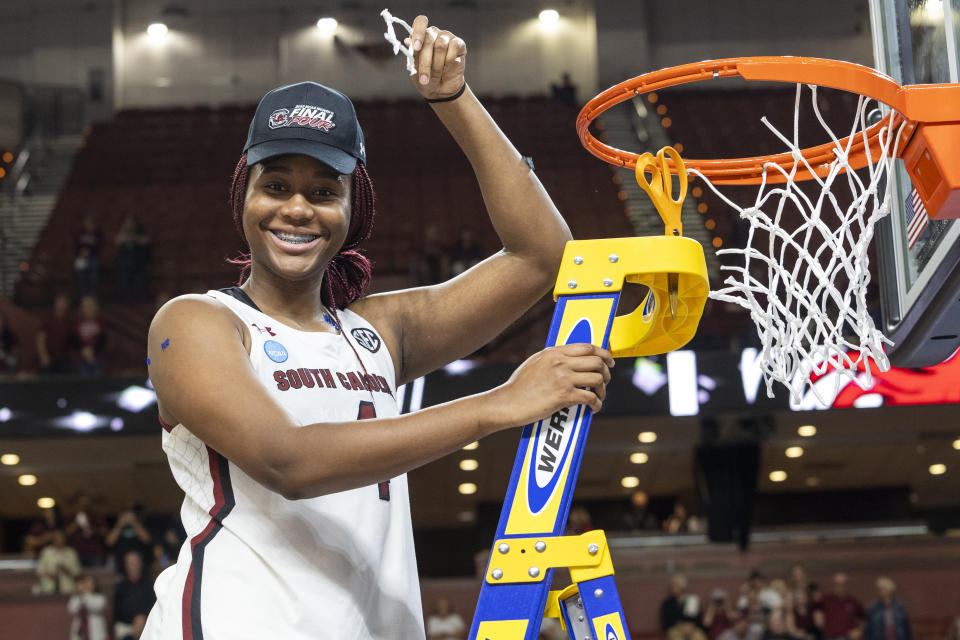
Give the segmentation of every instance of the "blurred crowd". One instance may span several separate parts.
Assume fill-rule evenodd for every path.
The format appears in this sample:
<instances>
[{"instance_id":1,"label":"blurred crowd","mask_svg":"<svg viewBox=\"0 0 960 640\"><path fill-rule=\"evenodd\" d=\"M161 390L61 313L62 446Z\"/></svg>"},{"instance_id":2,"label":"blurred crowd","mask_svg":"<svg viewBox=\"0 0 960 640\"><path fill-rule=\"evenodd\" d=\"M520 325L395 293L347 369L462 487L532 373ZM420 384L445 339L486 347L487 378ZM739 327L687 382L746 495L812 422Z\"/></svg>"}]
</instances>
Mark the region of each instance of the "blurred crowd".
<instances>
[{"instance_id":1,"label":"blurred crowd","mask_svg":"<svg viewBox=\"0 0 960 640\"><path fill-rule=\"evenodd\" d=\"M76 235L73 260L74 292L54 292L52 306L43 313L35 332L34 344L25 344L12 328L10 320L0 310L0 375L11 375L24 372L24 361L34 359L25 357L27 350L35 350L38 374L74 374L92 376L103 375L105 368L104 354L107 343L107 332L101 313L100 302L105 296L101 279L103 246L103 233L93 217L85 217ZM112 262L114 281L107 297L113 302L128 303L142 302L147 299L149 275L152 253L152 241L142 225L132 215L125 218L113 239Z\"/></svg>"},{"instance_id":2,"label":"blurred crowd","mask_svg":"<svg viewBox=\"0 0 960 640\"><path fill-rule=\"evenodd\" d=\"M895 583L885 575L876 579L876 596L869 606L864 606L861 599L849 592L847 575L840 571L832 576L829 588L822 590L819 584L809 580L803 566L795 565L787 578L769 579L758 570L752 571L736 593L729 594L723 589L713 589L706 599L689 591L686 578L678 573L671 577L669 591L660 608L660 627L668 640L912 640L910 621L904 603L897 597Z\"/></svg>"},{"instance_id":3,"label":"blurred crowd","mask_svg":"<svg viewBox=\"0 0 960 640\"><path fill-rule=\"evenodd\" d=\"M72 617L71 640L135 640L140 637L148 614L155 600L153 584L158 573L174 562L183 541L182 530L173 518L167 526L152 531L146 524L142 507L136 503L111 518L106 517L86 492L77 492L63 513L56 507L44 509L42 517L32 523L24 539L23 552L36 558L37 582L32 591L37 595L69 595L67 606ZM105 573L114 576L110 584L99 584ZM105 591L113 593L109 599Z\"/></svg>"}]
</instances>

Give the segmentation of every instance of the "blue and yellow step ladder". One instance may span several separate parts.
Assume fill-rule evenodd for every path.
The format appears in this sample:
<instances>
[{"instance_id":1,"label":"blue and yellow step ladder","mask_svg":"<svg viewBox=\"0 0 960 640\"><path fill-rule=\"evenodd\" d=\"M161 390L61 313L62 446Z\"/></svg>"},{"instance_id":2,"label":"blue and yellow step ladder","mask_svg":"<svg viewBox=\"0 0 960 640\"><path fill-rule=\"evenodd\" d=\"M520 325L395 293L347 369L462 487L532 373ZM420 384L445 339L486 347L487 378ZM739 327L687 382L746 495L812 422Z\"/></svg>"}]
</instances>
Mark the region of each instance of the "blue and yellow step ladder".
<instances>
[{"instance_id":1,"label":"blue and yellow step ladder","mask_svg":"<svg viewBox=\"0 0 960 640\"><path fill-rule=\"evenodd\" d=\"M614 569L604 531L596 530L577 536L563 536L592 416L589 407L575 404L524 428L469 637L473 640L537 640L543 616L560 617L571 638L578 640L625 640L630 637L613 577ZM703 247L697 241L683 237L679 211L688 187L682 161L674 149L666 147L655 156L646 153L637 161L637 180L652 198L665 224L665 236L568 241L554 291L556 306L545 346L585 342L608 348L615 357L653 355L680 348L694 336L709 290ZM643 284L649 291L641 304L630 314L615 316L624 282ZM553 570L569 568L572 584L567 589L550 592ZM674 198L668 155L680 178L680 193Z\"/></svg>"}]
</instances>

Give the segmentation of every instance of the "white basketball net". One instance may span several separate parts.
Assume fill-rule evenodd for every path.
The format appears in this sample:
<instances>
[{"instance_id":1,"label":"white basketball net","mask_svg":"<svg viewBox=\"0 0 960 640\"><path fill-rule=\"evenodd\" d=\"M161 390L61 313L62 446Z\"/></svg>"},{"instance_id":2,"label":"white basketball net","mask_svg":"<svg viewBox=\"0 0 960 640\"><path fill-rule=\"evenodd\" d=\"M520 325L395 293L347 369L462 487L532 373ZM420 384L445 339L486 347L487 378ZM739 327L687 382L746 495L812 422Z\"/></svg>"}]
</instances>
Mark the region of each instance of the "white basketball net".
<instances>
[{"instance_id":1,"label":"white basketball net","mask_svg":"<svg viewBox=\"0 0 960 640\"><path fill-rule=\"evenodd\" d=\"M853 171L846 160L855 136L868 144L864 130L869 126L867 114L879 106L875 101L861 96L847 145L843 147L818 110L816 86L809 86L815 116L834 145L836 156L825 177L813 177L820 190L815 198L799 190L793 180L800 169L814 170L801 155L797 140L802 85L797 85L792 139L780 133L765 117L761 120L794 156L790 172L772 163L764 166L763 179L753 205L744 208L729 200L699 171L689 171L701 178L750 225L746 247L719 250L718 254L742 258L742 264L720 267L729 273L718 290L710 292L710 298L739 305L749 311L762 343L760 359L768 396L773 397L773 380L789 387L791 405L799 405L806 385L824 407L830 405L845 377L866 390L873 384L869 359L883 372L891 366L882 345L892 343L875 326L867 310L866 293L870 279L868 249L877 221L889 214L895 153L903 127L891 132L892 111L883 117L886 125L878 141L880 149L867 147L868 157L880 159L863 170L865 177ZM823 398L810 379L835 369L836 390L831 398ZM801 213L802 224L787 230L780 225L785 209ZM852 197L852 204L844 209L834 196L846 188ZM784 184L768 185L768 171L778 172L788 179Z\"/></svg>"},{"instance_id":2,"label":"white basketball net","mask_svg":"<svg viewBox=\"0 0 960 640\"><path fill-rule=\"evenodd\" d=\"M413 51L409 48L405 46L397 36L393 24L397 24L406 29L408 36L412 31L412 27L402 19L394 17L386 7L380 14L385 21L387 30L384 34L385 39L393 46L393 54L402 53L406 59L406 69L410 75L416 75L416 68L414 64Z\"/></svg>"}]
</instances>

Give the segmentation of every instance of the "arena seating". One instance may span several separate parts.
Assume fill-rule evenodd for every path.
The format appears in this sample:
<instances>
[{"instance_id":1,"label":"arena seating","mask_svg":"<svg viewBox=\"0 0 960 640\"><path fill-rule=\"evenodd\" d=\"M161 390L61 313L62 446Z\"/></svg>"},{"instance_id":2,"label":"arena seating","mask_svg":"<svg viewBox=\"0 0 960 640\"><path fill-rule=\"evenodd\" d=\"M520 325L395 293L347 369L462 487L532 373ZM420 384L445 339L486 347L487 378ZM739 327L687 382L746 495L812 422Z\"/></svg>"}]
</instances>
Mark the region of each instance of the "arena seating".
<instances>
[{"instance_id":1,"label":"arena seating","mask_svg":"<svg viewBox=\"0 0 960 640\"><path fill-rule=\"evenodd\" d=\"M148 110L130 110L119 113L112 121L93 126L30 260L30 268L19 283L16 302L28 308L43 308L57 290L72 291L74 236L84 216L93 215L103 232L101 289L110 340L110 369L141 368L144 330L155 305L112 305L112 266L115 254L114 237L123 219L132 213L144 224L154 243L150 299L234 284L239 269L224 262L242 249L226 201L231 174L242 149L253 106L237 107ZM426 224L436 224L442 238L452 241L462 226L471 226L483 246L491 252L499 247L467 160L430 110L420 100L375 100L356 104L365 131L369 169L377 191L378 219L366 251L374 263L374 291L406 286L412 257ZM576 110L543 98L485 99L491 113L525 156L531 156L540 177L578 238L632 235L609 170L582 151L573 128ZM541 343L544 329L534 323L536 340L519 342Z\"/></svg>"}]
</instances>

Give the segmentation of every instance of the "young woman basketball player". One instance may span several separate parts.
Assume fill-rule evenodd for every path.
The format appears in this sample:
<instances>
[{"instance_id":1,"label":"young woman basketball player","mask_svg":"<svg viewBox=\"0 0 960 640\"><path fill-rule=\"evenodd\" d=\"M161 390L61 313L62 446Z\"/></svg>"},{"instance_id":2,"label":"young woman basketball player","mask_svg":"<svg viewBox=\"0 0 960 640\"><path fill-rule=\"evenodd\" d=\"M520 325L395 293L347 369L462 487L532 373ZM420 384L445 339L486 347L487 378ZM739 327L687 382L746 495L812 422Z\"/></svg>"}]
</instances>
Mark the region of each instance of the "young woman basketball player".
<instances>
[{"instance_id":1,"label":"young woman basketball player","mask_svg":"<svg viewBox=\"0 0 960 640\"><path fill-rule=\"evenodd\" d=\"M233 208L250 250L250 274L242 286L174 299L158 312L149 331L149 365L164 428L163 443L175 478L186 494L181 513L189 538L175 564L156 580L157 600L142 638L264 639L424 638L405 473L493 432L540 419L567 405L582 403L599 410L613 361L607 352L587 344L545 349L524 362L504 385L488 392L400 417L393 393L398 386L476 350L512 322L550 288L569 232L539 181L464 83L466 43L419 16L411 34L418 74L415 84L470 160L503 250L454 279L441 285L362 297L370 265L351 249L369 234L373 211L362 136L351 102L340 93L310 82L272 90L259 104L234 182Z\"/></svg>"}]
</instances>

